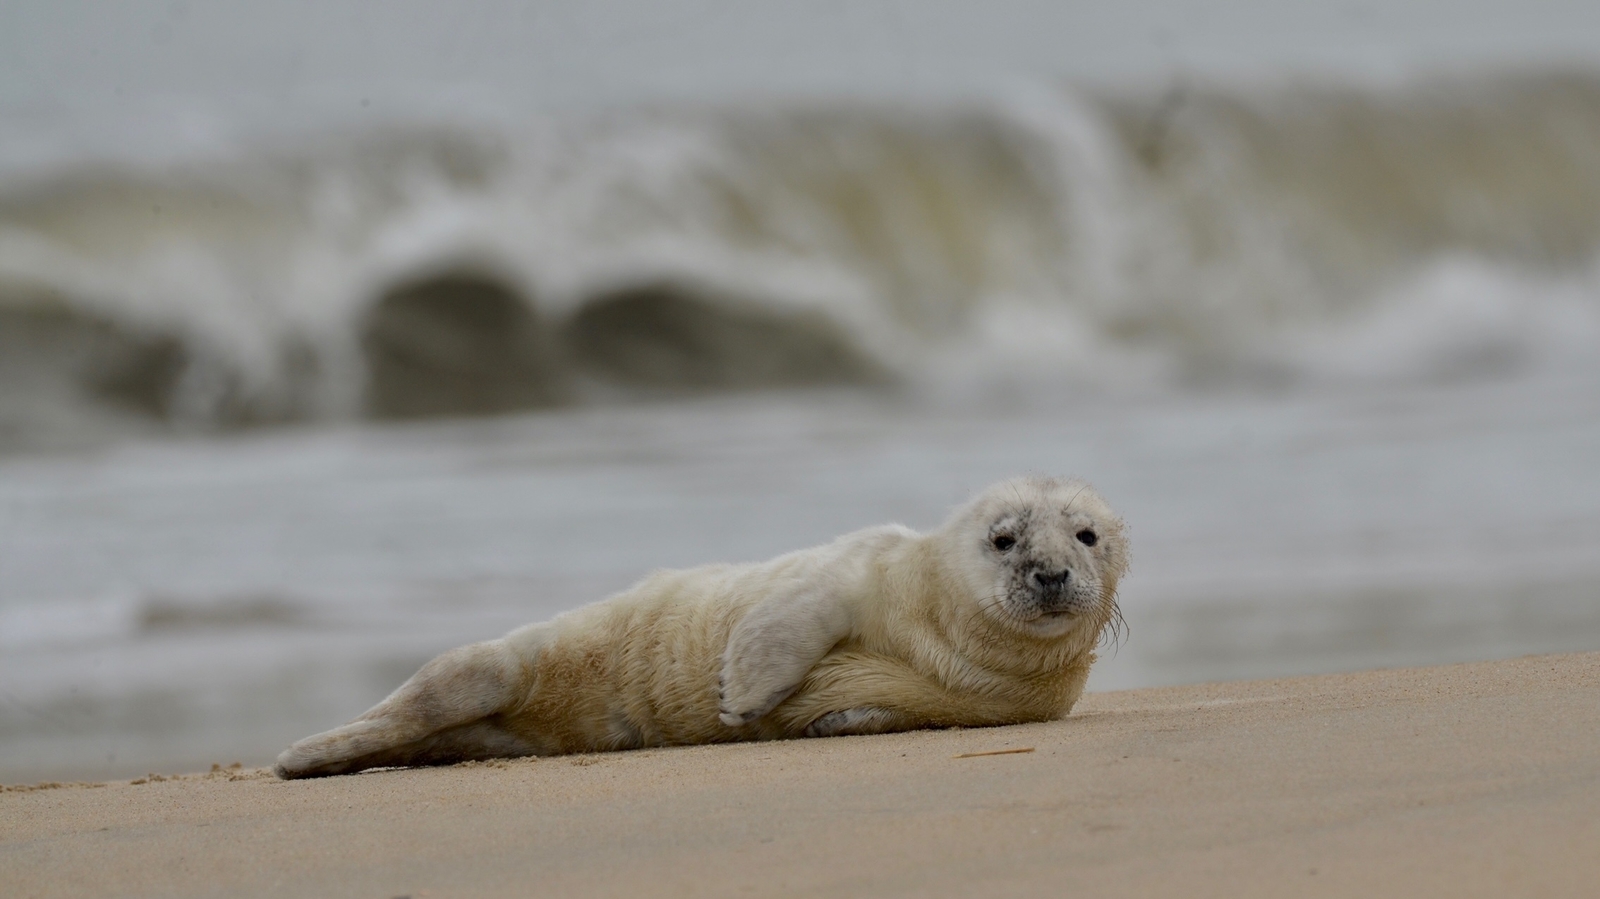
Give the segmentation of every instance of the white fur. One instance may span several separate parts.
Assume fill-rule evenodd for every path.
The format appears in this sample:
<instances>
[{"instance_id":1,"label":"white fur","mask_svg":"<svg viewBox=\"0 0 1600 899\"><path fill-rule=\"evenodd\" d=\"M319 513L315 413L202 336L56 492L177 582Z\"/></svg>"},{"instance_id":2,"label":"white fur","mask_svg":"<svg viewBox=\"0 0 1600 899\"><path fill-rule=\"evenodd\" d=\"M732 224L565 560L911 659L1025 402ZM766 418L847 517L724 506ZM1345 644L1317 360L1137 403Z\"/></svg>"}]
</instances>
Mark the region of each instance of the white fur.
<instances>
[{"instance_id":1,"label":"white fur","mask_svg":"<svg viewBox=\"0 0 1600 899\"><path fill-rule=\"evenodd\" d=\"M279 756L277 771L284 778L343 773L378 766L428 764L500 756L611 750L660 745L882 732L923 727L1001 724L1064 716L1081 693L1098 641L1119 619L1115 590L1128 562L1122 522L1084 482L1029 477L996 484L956 512L938 531L923 535L899 526L872 528L762 563L657 572L615 597L492 640L444 653L377 706L346 726L299 741Z\"/></svg>"}]
</instances>

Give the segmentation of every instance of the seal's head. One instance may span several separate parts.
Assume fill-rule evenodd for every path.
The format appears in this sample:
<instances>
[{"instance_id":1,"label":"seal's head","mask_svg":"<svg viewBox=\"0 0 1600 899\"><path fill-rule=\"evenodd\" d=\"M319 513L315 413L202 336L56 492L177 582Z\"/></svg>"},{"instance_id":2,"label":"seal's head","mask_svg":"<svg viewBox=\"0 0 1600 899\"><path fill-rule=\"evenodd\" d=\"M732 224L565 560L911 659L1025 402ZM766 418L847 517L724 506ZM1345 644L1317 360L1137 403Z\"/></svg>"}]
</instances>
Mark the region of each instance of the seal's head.
<instances>
[{"instance_id":1,"label":"seal's head","mask_svg":"<svg viewBox=\"0 0 1600 899\"><path fill-rule=\"evenodd\" d=\"M946 526L947 550L953 553L982 614L1007 629L1042 638L1060 637L1089 627L1096 636L1106 627L1121 621L1115 598L1118 582L1127 569L1128 551L1123 522L1085 481L1032 477L1004 481L990 488L958 512Z\"/></svg>"}]
</instances>

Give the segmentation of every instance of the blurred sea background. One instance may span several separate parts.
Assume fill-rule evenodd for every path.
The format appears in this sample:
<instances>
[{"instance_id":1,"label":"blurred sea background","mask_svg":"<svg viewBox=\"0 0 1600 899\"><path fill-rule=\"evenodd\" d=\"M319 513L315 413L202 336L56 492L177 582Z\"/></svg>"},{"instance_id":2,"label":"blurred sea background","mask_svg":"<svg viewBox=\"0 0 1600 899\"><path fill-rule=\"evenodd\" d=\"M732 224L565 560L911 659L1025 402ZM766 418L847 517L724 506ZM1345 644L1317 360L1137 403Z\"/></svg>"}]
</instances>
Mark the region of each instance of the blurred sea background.
<instances>
[{"instance_id":1,"label":"blurred sea background","mask_svg":"<svg viewBox=\"0 0 1600 899\"><path fill-rule=\"evenodd\" d=\"M0 6L0 781L95 779L268 761L291 740L353 718L438 652L608 595L656 567L759 559L891 519L926 529L986 482L1020 472L1082 474L1130 521L1135 563L1121 598L1132 633L1095 668L1092 690L1600 649L1600 7L1562 3L1123 3L459 3L29 3Z\"/></svg>"}]
</instances>

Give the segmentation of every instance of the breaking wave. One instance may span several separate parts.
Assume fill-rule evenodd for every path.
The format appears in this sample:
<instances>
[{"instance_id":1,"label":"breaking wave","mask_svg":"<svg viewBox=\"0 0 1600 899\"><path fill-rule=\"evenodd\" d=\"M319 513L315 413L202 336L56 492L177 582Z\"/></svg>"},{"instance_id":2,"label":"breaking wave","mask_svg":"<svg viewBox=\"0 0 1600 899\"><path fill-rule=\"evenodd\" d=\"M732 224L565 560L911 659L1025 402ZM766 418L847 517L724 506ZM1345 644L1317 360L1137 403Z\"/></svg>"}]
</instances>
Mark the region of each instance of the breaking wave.
<instances>
[{"instance_id":1,"label":"breaking wave","mask_svg":"<svg viewBox=\"0 0 1600 899\"><path fill-rule=\"evenodd\" d=\"M548 122L522 129L401 127L158 167L106 166L10 176L0 188L0 443L29 445L61 433L284 421L484 414L622 396L845 383L964 386L1000 383L1178 386L1194 382L1457 377L1594 361L1600 337L1600 78L1578 72L1417 82L1379 90L1313 85L1232 88L1189 86L1148 94L1041 88L984 106L903 110L863 105L652 111Z\"/></svg>"}]
</instances>

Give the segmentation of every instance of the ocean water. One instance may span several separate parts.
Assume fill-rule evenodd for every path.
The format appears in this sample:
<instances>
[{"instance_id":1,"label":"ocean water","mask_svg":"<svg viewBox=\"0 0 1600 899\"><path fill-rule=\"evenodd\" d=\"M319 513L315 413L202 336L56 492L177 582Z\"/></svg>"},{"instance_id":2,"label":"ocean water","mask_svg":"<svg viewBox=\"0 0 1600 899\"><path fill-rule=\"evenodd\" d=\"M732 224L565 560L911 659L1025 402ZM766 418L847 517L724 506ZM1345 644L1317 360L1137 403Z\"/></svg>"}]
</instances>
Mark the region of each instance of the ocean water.
<instances>
[{"instance_id":1,"label":"ocean water","mask_svg":"<svg viewBox=\"0 0 1600 899\"><path fill-rule=\"evenodd\" d=\"M1574 71L1410 81L1381 87L1282 83L1145 92L1038 86L988 102L891 108L863 102L636 109L505 127L415 124L262 143L201 157L7 171L0 192L0 780L104 777L270 758L287 742L358 714L436 652L607 595L655 567L760 558L886 520L927 528L987 481L1025 471L1086 475L1131 522L1135 565L1122 599L1132 632L1095 670L1094 690L1599 648L1600 644L1600 76Z\"/></svg>"}]
</instances>

